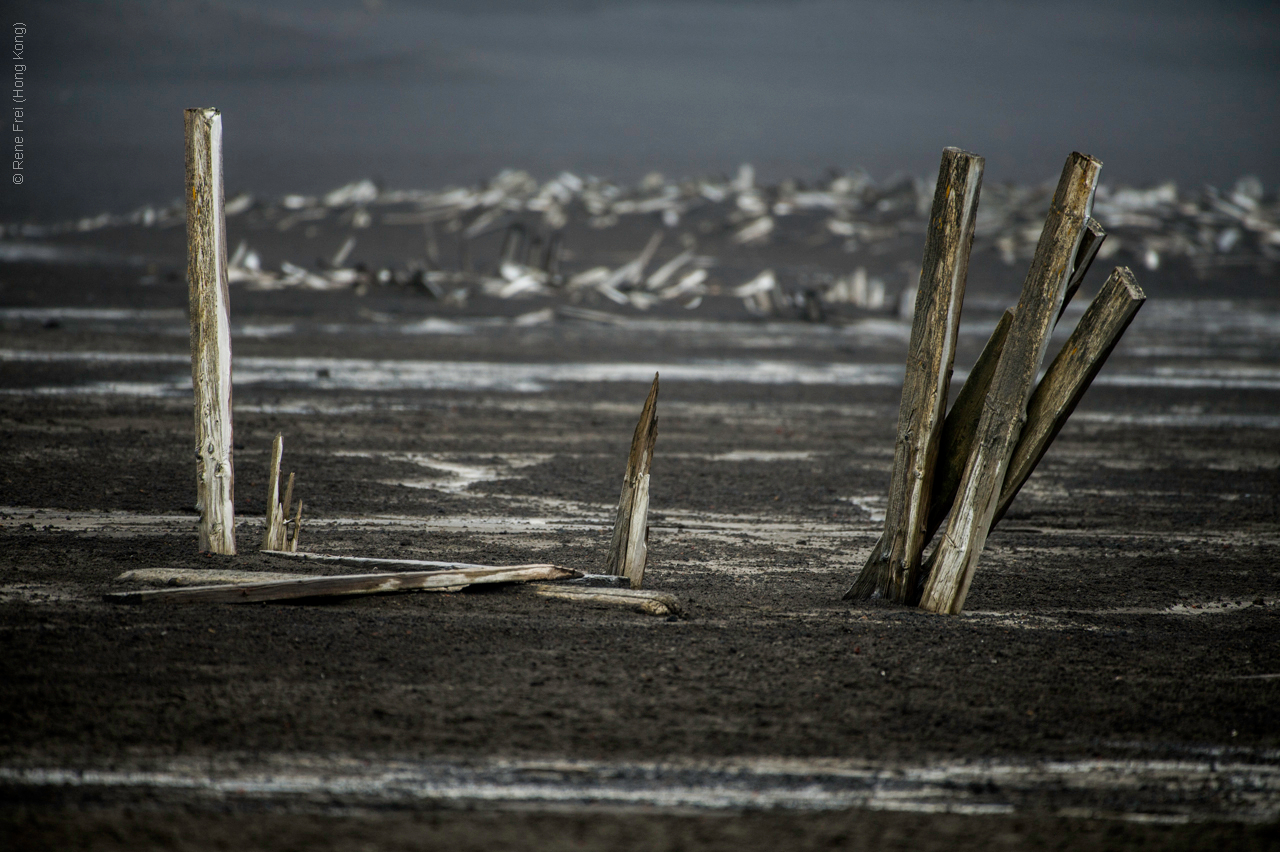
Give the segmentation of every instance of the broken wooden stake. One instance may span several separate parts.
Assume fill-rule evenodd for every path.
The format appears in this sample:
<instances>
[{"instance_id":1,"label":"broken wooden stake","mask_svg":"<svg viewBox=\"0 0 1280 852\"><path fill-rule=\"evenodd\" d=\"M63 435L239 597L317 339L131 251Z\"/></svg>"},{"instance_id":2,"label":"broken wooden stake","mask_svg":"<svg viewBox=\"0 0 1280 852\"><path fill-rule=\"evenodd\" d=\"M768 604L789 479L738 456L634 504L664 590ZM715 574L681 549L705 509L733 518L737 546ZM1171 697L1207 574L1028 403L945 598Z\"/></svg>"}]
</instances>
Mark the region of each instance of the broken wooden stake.
<instances>
[{"instance_id":1,"label":"broken wooden stake","mask_svg":"<svg viewBox=\"0 0 1280 852\"><path fill-rule=\"evenodd\" d=\"M918 291L900 408L894 463L889 487L884 534L844 598L859 599L882 597L903 604L915 595L938 450L947 401L985 159L955 148L945 148L943 154L933 204Z\"/></svg>"},{"instance_id":2,"label":"broken wooden stake","mask_svg":"<svg viewBox=\"0 0 1280 852\"><path fill-rule=\"evenodd\" d=\"M656 402L659 386L658 374L656 374L634 433L616 517L615 528L606 565L605 573L628 578L632 589L641 589L647 561L648 511L650 471L657 430Z\"/></svg>"},{"instance_id":3,"label":"broken wooden stake","mask_svg":"<svg viewBox=\"0 0 1280 852\"><path fill-rule=\"evenodd\" d=\"M219 111L211 108L185 109L184 117L190 335L197 469L197 510L200 515L199 550L226 555L236 554L234 530L234 482L232 452L231 357L222 163L222 125Z\"/></svg>"},{"instance_id":4,"label":"broken wooden stake","mask_svg":"<svg viewBox=\"0 0 1280 852\"><path fill-rule=\"evenodd\" d=\"M945 534L930 559L920 607L938 613L960 613L997 506L1007 467L1026 418L1026 406L1054 324L1059 314L1065 290L1085 230L1101 163L1090 157L1075 152L1068 158L1058 185L1010 329L989 390Z\"/></svg>"},{"instance_id":5,"label":"broken wooden stake","mask_svg":"<svg viewBox=\"0 0 1280 852\"><path fill-rule=\"evenodd\" d=\"M297 551L301 522L302 500L298 504L296 518L290 519L289 515L295 479L295 474L291 472L288 478L283 501L281 501L279 486L283 448L282 434L278 433L274 440L268 478L268 488L264 535L261 551Z\"/></svg>"},{"instance_id":6,"label":"broken wooden stake","mask_svg":"<svg viewBox=\"0 0 1280 852\"><path fill-rule=\"evenodd\" d=\"M992 527L1002 518L1020 489L1037 465L1098 373L1145 300L1145 295L1128 268L1117 267L1089 306L1032 395L1027 407L1027 420L1008 466L997 507L991 522Z\"/></svg>"},{"instance_id":7,"label":"broken wooden stake","mask_svg":"<svg viewBox=\"0 0 1280 852\"><path fill-rule=\"evenodd\" d=\"M167 602L172 603L250 603L292 599L358 595L446 588L488 583L507 583L566 579L576 576L578 572L548 564L522 566L312 577L284 580L110 593L104 596L107 601L125 603Z\"/></svg>"}]
</instances>

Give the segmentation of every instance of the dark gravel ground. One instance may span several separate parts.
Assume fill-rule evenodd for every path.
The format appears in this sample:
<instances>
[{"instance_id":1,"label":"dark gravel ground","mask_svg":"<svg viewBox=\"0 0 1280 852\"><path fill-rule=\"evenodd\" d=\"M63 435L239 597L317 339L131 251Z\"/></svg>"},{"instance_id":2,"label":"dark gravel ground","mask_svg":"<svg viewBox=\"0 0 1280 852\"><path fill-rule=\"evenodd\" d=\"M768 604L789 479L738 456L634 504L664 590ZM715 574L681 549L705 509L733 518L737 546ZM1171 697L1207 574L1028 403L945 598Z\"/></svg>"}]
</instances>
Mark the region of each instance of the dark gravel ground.
<instances>
[{"instance_id":1,"label":"dark gravel ground","mask_svg":"<svg viewBox=\"0 0 1280 852\"><path fill-rule=\"evenodd\" d=\"M1230 760L1271 766L1280 748L1280 578L1275 561L1280 515L1276 391L1265 387L1095 387L989 542L963 616L944 618L887 606L849 606L838 599L880 531L874 511L889 479L898 388L663 381L647 586L677 594L687 611L672 621L491 591L398 595L277 605L118 606L101 599L132 568L289 570L256 550L271 435L280 430L307 509L304 550L486 562L551 561L583 571L600 570L627 445L646 389L640 382L563 383L532 393L254 384L236 390L238 557L196 553L187 399L98 393L29 393L102 381L169 381L184 365L0 361L0 542L0 767L138 767L178 758L340 755L376 760L833 758L917 765L943 760ZM1257 823L1228 792L1208 788L1164 813L1193 820L1173 826L1098 818L1142 809L1123 797L1090 803L1096 816L1067 816L1052 795L1013 815L568 808L353 807L350 803L186 798L158 790L6 785L0 797L0 844L8 848L322 849L817 848L1275 848L1275 792ZM297 323L293 334L236 338L237 357L315 356L534 363L763 357L811 363L902 363L905 341L839 333L838 325L764 324L727 299L695 318L723 321L728 331L558 321L531 328L475 324L470 335L396 335L366 315L479 317L526 312L550 303L481 301L453 310L408 293L232 293L236 321ZM185 308L185 287L158 267L0 266L0 307ZM4 321L5 351L185 353L181 314L152 328L106 328L92 320ZM434 475L415 454L497 473L468 487L404 485ZM1186 298L1202 284L1167 271L1148 289ZM971 284L971 297L999 299L1009 290L1004 283ZM971 363L984 336L967 335L957 363ZM1248 362L1266 367L1280 356L1264 341ZM1140 363L1121 347L1108 372ZM1171 427L1150 418L1190 413L1196 417ZM314 330L333 321L353 324L341 335Z\"/></svg>"}]
</instances>

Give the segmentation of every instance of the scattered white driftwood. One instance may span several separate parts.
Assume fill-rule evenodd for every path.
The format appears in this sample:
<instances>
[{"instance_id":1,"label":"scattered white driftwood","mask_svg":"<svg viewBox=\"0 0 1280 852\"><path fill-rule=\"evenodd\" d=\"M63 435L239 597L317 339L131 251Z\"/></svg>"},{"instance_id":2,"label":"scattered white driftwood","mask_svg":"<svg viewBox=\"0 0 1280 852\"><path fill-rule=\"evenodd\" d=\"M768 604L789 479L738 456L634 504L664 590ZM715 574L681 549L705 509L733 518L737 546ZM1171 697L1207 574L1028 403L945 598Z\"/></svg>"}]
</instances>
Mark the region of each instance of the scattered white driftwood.
<instances>
[{"instance_id":1,"label":"scattered white driftwood","mask_svg":"<svg viewBox=\"0 0 1280 852\"><path fill-rule=\"evenodd\" d=\"M677 599L668 593L638 589L585 587L562 584L550 584L536 583L516 588L518 593L607 607L619 607L636 610L647 614L659 616L679 615L682 611Z\"/></svg>"},{"instance_id":2,"label":"scattered white driftwood","mask_svg":"<svg viewBox=\"0 0 1280 852\"><path fill-rule=\"evenodd\" d=\"M566 579L578 575L575 571L548 564L536 565L333 576L304 577L293 579L110 593L104 596L108 601L124 603L143 603L154 602L177 603L203 602L212 603L248 603L307 598L358 595L462 587L475 584L509 583Z\"/></svg>"},{"instance_id":3,"label":"scattered white driftwood","mask_svg":"<svg viewBox=\"0 0 1280 852\"><path fill-rule=\"evenodd\" d=\"M634 434L625 474L605 573L629 578L632 589L641 589L647 560L648 514L650 470L657 433L656 403L659 385L656 373Z\"/></svg>"},{"instance_id":4,"label":"scattered white driftwood","mask_svg":"<svg viewBox=\"0 0 1280 852\"><path fill-rule=\"evenodd\" d=\"M280 495L280 483L283 442L282 434L278 433L274 439L268 478L267 504L263 542L261 548L265 551L296 551L299 543L302 509L302 500L298 502L296 517L291 519L289 515L295 479L295 474L290 472L282 502Z\"/></svg>"},{"instance_id":5,"label":"scattered white driftwood","mask_svg":"<svg viewBox=\"0 0 1280 852\"><path fill-rule=\"evenodd\" d=\"M874 549L846 598L859 599L882 597L897 603L907 603L916 595L932 487L952 371L984 165L984 158L953 148L945 148L943 153L924 253L898 421L898 435L889 489L884 531L878 547Z\"/></svg>"},{"instance_id":6,"label":"scattered white driftwood","mask_svg":"<svg viewBox=\"0 0 1280 852\"><path fill-rule=\"evenodd\" d=\"M1055 322L1089 216L1100 163L1084 155L1072 153L1064 168L1000 358L997 364L946 532L929 560L928 577L919 606L933 612L960 613L997 507L1007 467L1026 418L1026 406Z\"/></svg>"},{"instance_id":7,"label":"scattered white driftwood","mask_svg":"<svg viewBox=\"0 0 1280 852\"><path fill-rule=\"evenodd\" d=\"M216 108L185 109L186 189L191 361L194 395L195 447L197 464L197 510L200 514L199 549L225 555L235 554L234 517L234 479L232 453L231 350L223 189L221 116Z\"/></svg>"}]
</instances>

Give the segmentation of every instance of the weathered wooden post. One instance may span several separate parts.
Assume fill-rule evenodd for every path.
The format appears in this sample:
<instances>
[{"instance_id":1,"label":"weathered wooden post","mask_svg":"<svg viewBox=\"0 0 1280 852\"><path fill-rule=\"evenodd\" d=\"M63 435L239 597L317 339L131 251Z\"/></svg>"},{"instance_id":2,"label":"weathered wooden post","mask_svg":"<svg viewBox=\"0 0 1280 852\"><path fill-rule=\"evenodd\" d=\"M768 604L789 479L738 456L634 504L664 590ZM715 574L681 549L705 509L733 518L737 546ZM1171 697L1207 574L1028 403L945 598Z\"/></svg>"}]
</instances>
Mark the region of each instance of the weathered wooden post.
<instances>
[{"instance_id":1,"label":"weathered wooden post","mask_svg":"<svg viewBox=\"0 0 1280 852\"><path fill-rule=\"evenodd\" d=\"M916 593L930 499L950 381L984 165L984 158L953 148L944 149L936 188L918 291L899 416L897 438L883 536L844 598L857 599L881 597L904 604Z\"/></svg>"},{"instance_id":2,"label":"weathered wooden post","mask_svg":"<svg viewBox=\"0 0 1280 852\"><path fill-rule=\"evenodd\" d=\"M1026 419L1026 407L1050 337L1086 227L1101 163L1090 157L1075 152L1068 158L1058 185L1002 353L994 373L945 534L930 559L927 582L919 606L935 613L960 613L994 516L1010 460Z\"/></svg>"},{"instance_id":3,"label":"weathered wooden post","mask_svg":"<svg viewBox=\"0 0 1280 852\"><path fill-rule=\"evenodd\" d=\"M647 560L647 521L651 462L657 434L656 400L659 387L658 375L656 373L634 434L625 474L605 574L627 577L632 589L641 589Z\"/></svg>"},{"instance_id":4,"label":"weathered wooden post","mask_svg":"<svg viewBox=\"0 0 1280 852\"><path fill-rule=\"evenodd\" d=\"M199 546L202 551L231 555L236 553L234 529L234 482L232 452L231 357L222 164L222 132L220 112L211 108L185 109L185 159L191 361L194 396L195 441L197 464L197 509L200 513Z\"/></svg>"}]
</instances>

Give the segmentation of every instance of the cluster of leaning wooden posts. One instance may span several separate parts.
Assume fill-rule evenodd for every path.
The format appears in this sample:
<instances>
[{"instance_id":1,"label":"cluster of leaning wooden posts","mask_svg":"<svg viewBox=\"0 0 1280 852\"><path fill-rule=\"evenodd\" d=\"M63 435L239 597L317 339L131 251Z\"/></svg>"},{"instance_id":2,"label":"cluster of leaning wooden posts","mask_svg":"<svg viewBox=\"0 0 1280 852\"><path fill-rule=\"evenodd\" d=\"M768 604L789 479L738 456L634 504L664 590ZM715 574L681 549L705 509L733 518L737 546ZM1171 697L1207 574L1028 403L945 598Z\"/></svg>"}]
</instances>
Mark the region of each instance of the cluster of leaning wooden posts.
<instances>
[{"instance_id":1,"label":"cluster of leaning wooden posts","mask_svg":"<svg viewBox=\"0 0 1280 852\"><path fill-rule=\"evenodd\" d=\"M934 197L910 337L884 531L844 599L885 599L939 613L961 612L985 541L1068 418L1146 298L1127 268L1115 268L1052 363L1036 383L1053 329L1095 258L1106 233L1089 215L1101 163L1073 152L1064 168L1017 306L1004 313L949 410L947 402L984 164L983 158L954 148L944 150ZM291 473L281 499L280 484L283 438L277 434L273 447L262 552L281 558L374 569L382 572L210 583L211 572L196 572L196 586L111 593L107 598L122 602L167 601L251 602L417 590L455 591L475 584L502 583L522 593L634 609L656 615L676 616L680 607L673 595L642 589L647 557L649 478L656 437L658 380L655 376L632 441L604 574L584 574L551 564L496 566L299 552L303 502L290 518L294 477ZM200 550L228 555L235 554L231 425L231 360L221 157L221 117L216 109L186 110L187 227ZM946 521L943 537L926 560L925 549Z\"/></svg>"}]
</instances>

